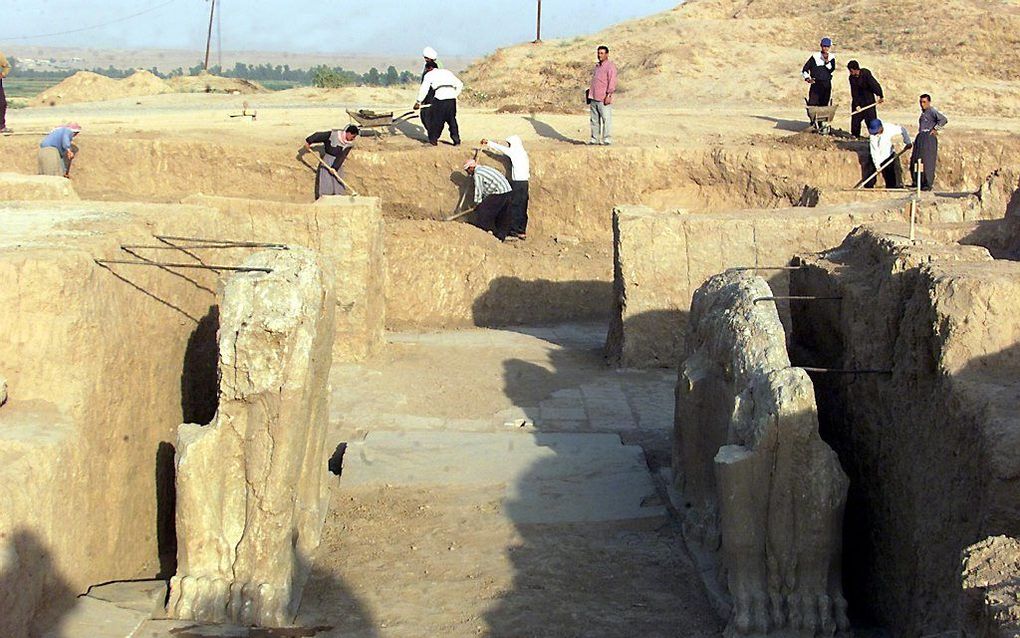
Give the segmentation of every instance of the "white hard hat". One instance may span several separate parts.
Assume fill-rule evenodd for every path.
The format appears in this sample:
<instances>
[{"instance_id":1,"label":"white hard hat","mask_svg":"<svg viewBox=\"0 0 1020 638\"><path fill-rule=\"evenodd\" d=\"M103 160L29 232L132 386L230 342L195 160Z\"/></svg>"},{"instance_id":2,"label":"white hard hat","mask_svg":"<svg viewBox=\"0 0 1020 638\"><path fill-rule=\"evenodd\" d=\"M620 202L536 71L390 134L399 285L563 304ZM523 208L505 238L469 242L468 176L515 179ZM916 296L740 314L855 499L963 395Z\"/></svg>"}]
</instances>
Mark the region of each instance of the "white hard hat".
<instances>
[{"instance_id":1,"label":"white hard hat","mask_svg":"<svg viewBox=\"0 0 1020 638\"><path fill-rule=\"evenodd\" d=\"M438 59L438 53L431 47L425 47L422 53L423 57L429 59L434 60Z\"/></svg>"}]
</instances>

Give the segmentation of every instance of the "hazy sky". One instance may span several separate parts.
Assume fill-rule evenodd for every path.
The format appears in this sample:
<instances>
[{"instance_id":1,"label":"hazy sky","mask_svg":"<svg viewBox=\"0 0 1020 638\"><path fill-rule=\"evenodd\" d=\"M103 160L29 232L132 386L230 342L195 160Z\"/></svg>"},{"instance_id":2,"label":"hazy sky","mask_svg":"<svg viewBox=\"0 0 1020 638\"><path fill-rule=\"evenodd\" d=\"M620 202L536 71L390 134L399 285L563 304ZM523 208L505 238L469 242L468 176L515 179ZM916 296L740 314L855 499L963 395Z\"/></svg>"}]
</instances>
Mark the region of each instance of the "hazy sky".
<instances>
[{"instance_id":1,"label":"hazy sky","mask_svg":"<svg viewBox=\"0 0 1020 638\"><path fill-rule=\"evenodd\" d=\"M352 2L348 0L219 0L223 50L263 50L300 52L406 54L415 53L428 43L445 56L478 56L501 46L534 39L536 0L433 0L416 2L389 0ZM204 48L210 0L34 0L27 2L6 0L0 25L0 46L16 44L109 48ZM665 10L677 5L680 0L543 0L543 40L590 33L616 22ZM57 36L39 37L103 24L108 26Z\"/></svg>"}]
</instances>

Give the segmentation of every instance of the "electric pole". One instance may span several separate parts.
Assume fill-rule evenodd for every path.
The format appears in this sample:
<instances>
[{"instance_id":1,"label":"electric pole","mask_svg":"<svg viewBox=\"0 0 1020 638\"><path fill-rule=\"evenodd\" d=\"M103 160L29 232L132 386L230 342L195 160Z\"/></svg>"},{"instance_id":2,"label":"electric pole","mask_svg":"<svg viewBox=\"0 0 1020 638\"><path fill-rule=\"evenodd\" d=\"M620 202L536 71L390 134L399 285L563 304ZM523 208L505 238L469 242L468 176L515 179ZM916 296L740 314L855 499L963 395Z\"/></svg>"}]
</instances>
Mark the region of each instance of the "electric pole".
<instances>
[{"instance_id":1,"label":"electric pole","mask_svg":"<svg viewBox=\"0 0 1020 638\"><path fill-rule=\"evenodd\" d=\"M215 10L216 0L211 0L211 4L207 42L204 61L204 70L208 73L212 28L213 30L213 19Z\"/></svg>"},{"instance_id":2,"label":"electric pole","mask_svg":"<svg viewBox=\"0 0 1020 638\"><path fill-rule=\"evenodd\" d=\"M537 10L536 33L536 38L534 43L541 43L541 24L542 4L542 0L537 0Z\"/></svg>"}]
</instances>

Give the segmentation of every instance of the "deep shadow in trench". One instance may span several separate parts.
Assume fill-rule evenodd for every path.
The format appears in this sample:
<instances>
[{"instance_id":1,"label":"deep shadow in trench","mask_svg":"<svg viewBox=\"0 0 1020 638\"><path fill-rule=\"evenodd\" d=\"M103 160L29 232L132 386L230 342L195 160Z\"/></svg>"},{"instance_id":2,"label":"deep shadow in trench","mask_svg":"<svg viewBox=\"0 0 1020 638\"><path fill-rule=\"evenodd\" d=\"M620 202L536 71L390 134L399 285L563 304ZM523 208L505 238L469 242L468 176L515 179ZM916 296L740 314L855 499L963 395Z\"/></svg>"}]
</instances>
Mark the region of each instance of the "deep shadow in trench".
<instances>
[{"instance_id":1,"label":"deep shadow in trench","mask_svg":"<svg viewBox=\"0 0 1020 638\"><path fill-rule=\"evenodd\" d=\"M612 283L608 281L580 281L524 280L517 277L500 277L491 281L488 289L474 301L472 308L474 326L493 327L520 325L537 325L568 321L586 321L608 318L612 305Z\"/></svg>"},{"instance_id":2,"label":"deep shadow in trench","mask_svg":"<svg viewBox=\"0 0 1020 638\"><path fill-rule=\"evenodd\" d=\"M11 637L42 635L44 630L58 623L72 608L77 594L60 572L46 543L33 531L26 528L19 528L10 533L0 533L0 557L4 558L0 566L0 635Z\"/></svg>"}]
</instances>

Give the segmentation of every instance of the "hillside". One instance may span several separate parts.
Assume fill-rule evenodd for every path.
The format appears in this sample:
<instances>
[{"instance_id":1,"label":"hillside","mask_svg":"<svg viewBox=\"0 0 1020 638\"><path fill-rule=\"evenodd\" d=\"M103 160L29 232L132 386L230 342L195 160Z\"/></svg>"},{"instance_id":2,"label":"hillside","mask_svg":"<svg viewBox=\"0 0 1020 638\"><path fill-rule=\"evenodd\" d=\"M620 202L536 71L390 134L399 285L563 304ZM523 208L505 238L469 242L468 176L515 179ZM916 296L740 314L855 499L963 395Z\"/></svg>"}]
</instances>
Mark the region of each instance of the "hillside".
<instances>
[{"instance_id":1,"label":"hillside","mask_svg":"<svg viewBox=\"0 0 1020 638\"><path fill-rule=\"evenodd\" d=\"M1020 44L1020 6L1005 0L950 0L933 6L920 0L904 0L894 4L869 0L813 7L805 14L803 2L790 0L691 0L673 10L616 25L591 36L504 48L470 66L463 74L472 103L507 110L575 110L583 108L582 98L599 44L609 45L620 72L619 102L656 106L760 102L801 105L807 90L798 73L823 34L832 37L839 67L833 93L838 102L848 103L845 62L855 58L873 71L886 88L887 98L898 107L909 107L921 92L933 93L936 103L947 111L975 115L1020 116L1020 66L993 62Z\"/></svg>"}]
</instances>

